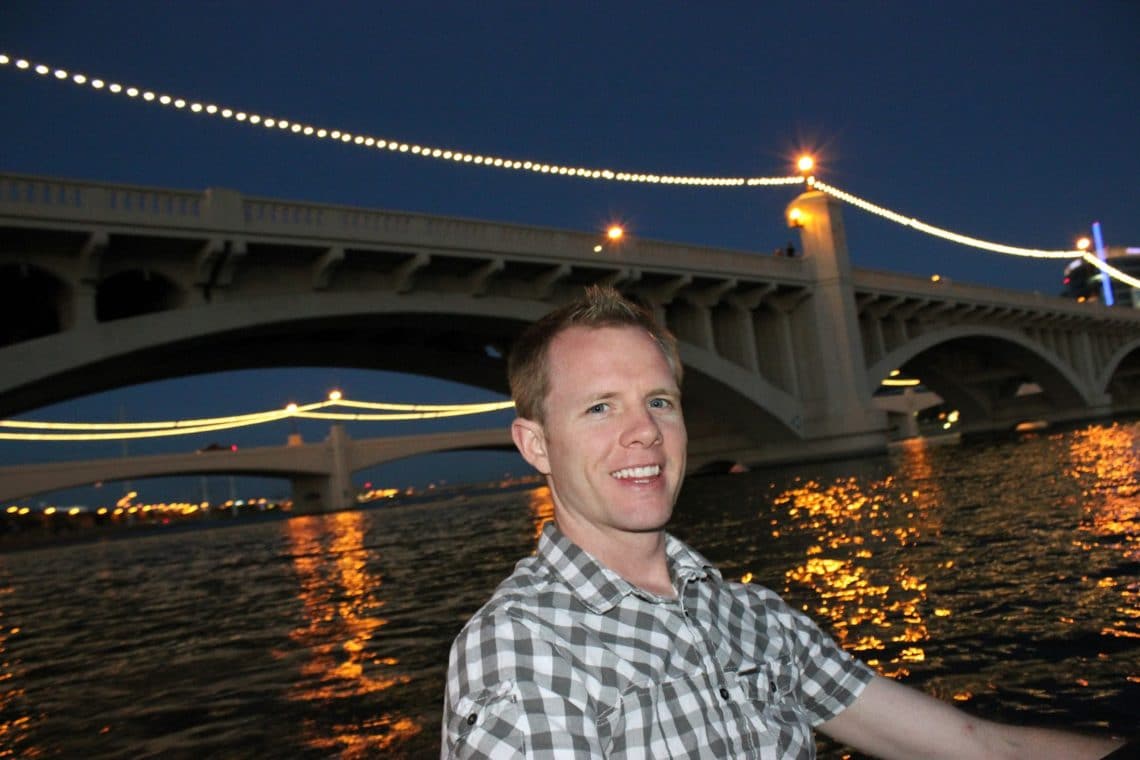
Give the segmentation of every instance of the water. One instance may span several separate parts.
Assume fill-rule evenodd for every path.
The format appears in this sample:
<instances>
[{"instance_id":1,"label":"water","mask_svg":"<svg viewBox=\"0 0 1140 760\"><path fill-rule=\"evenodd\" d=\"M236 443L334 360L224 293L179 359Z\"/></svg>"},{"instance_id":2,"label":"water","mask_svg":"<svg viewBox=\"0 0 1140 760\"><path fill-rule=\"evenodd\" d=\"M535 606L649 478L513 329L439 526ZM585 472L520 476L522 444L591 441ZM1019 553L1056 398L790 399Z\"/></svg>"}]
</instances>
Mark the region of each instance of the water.
<instances>
[{"instance_id":1,"label":"water","mask_svg":"<svg viewBox=\"0 0 1140 760\"><path fill-rule=\"evenodd\" d=\"M509 493L0 555L0 757L432 757L438 753L439 718L448 644L461 624L533 544L551 508L546 489ZM851 649L883 671L984 715L1011 721L1130 733L1140 728L1140 486L1137 479L1138 435L1132 426L1112 425L983 446L902 449L885 458L691 480L686 484L672 529L735 578L750 576L807 610ZM841 750L821 742L821 757L841 757Z\"/></svg>"}]
</instances>

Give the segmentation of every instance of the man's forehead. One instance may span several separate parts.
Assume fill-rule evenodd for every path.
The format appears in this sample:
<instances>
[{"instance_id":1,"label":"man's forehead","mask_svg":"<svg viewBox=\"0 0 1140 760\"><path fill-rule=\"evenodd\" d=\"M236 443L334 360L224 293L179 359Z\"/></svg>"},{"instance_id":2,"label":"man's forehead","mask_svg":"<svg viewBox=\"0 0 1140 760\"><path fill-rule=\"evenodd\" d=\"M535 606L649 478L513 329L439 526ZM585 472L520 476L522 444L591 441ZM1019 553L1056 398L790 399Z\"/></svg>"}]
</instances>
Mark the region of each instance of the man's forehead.
<instances>
[{"instance_id":1,"label":"man's forehead","mask_svg":"<svg viewBox=\"0 0 1140 760\"><path fill-rule=\"evenodd\" d=\"M593 357L602 354L613 354L618 339L624 344L619 354L619 361L615 363L612 356L605 357L605 363L596 368L599 373L608 374L607 369L620 376L625 368L624 358L632 359L637 355L631 352L627 340L642 343L645 351L654 357L660 377L653 378L640 371L638 379L651 382L665 391L676 393L674 376L664 353L648 331L639 326L620 326L594 327L573 326L559 333L553 340L549 348L548 359L553 368L560 364L567 369L590 363ZM585 378L575 377L575 384L604 385L606 380L591 373ZM563 373L555 371L551 377L552 385L557 384ZM612 388L600 392L617 392L623 388ZM598 392L596 386L589 392ZM586 388L578 388L581 392L586 392Z\"/></svg>"},{"instance_id":2,"label":"man's forehead","mask_svg":"<svg viewBox=\"0 0 1140 760\"><path fill-rule=\"evenodd\" d=\"M608 351L616 339L630 339L641 342L656 351L664 361L664 355L648 331L641 327L628 325L614 325L597 327L574 325L563 330L554 337L549 347L549 356L561 359L579 359L578 354ZM572 352L577 355L571 357L565 357L566 352Z\"/></svg>"}]
</instances>

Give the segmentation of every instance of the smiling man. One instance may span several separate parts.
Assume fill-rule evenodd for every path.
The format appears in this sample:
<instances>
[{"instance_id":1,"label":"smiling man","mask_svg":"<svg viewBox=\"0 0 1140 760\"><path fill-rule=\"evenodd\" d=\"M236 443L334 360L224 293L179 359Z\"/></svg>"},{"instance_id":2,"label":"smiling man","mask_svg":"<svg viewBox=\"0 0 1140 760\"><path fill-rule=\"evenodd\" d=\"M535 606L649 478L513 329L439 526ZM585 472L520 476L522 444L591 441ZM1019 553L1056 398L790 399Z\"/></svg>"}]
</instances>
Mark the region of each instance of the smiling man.
<instances>
[{"instance_id":1,"label":"smiling man","mask_svg":"<svg viewBox=\"0 0 1140 760\"><path fill-rule=\"evenodd\" d=\"M887 758L1100 758L1120 742L1035 729L1015 728L977 720L939 701L881 677L842 650L810 620L761 586L726 582L704 558L665 531L684 478L687 438L681 405L682 369L674 338L644 309L608 288L590 288L584 297L547 315L526 330L510 351L509 378L518 416L511 426L514 442L526 460L546 477L554 505L555 522L544 527L535 556L523 560L458 635L451 650L443 724L443 758L813 758L815 727L868 753Z\"/></svg>"}]
</instances>

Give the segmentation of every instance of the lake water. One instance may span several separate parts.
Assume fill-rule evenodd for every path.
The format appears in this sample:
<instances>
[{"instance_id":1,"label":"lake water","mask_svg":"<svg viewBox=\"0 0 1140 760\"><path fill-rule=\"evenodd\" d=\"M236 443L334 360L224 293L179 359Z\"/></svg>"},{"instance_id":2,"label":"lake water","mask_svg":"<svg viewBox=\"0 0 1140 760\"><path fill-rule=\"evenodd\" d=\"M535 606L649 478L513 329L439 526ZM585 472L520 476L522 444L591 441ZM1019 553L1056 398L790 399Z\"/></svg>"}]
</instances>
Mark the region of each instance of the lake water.
<instances>
[{"instance_id":1,"label":"lake water","mask_svg":"<svg viewBox=\"0 0 1140 760\"><path fill-rule=\"evenodd\" d=\"M293 757L432 757L438 754L439 720L448 645L457 630L522 556L529 554L552 507L543 489L0 554L0 758ZM1097 731L1136 732L1140 725L1140 437L1132 425L1116 424L983 445L904 448L880 458L695 479L686 483L672 529L734 578L746 577L778 590L876 668L987 717ZM821 742L821 757L841 757L841 750Z\"/></svg>"}]
</instances>

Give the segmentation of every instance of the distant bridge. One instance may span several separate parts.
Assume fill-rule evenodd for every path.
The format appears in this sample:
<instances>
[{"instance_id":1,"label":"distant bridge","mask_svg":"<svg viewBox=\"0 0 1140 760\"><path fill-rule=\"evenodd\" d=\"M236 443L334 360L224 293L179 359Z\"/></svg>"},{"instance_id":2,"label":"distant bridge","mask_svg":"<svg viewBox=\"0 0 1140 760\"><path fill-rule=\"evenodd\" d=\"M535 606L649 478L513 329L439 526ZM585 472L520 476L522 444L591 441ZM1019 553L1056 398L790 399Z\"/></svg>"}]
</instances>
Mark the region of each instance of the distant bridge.
<instances>
[{"instance_id":1,"label":"distant bridge","mask_svg":"<svg viewBox=\"0 0 1140 760\"><path fill-rule=\"evenodd\" d=\"M175 475L220 474L284 477L292 482L294 512L310 512L344 508L353 505L355 495L350 474L383 463L426 453L460 450L515 450L508 428L351 440L340 425L334 425L326 442L229 450L98 459L0 467L0 504L57 489L85 486L102 481L130 480Z\"/></svg>"},{"instance_id":2,"label":"distant bridge","mask_svg":"<svg viewBox=\"0 0 1140 760\"><path fill-rule=\"evenodd\" d=\"M334 365L387 369L455 380L506 393L504 358L522 327L592 283L609 283L646 301L678 336L686 369L685 400L692 460L705 465L799 460L882 451L887 440L887 416L872 402L872 392L893 369L901 369L960 411L963 432L1010 428L1027 419L1075 420L1140 410L1140 313L1051 297L851 268L838 201L815 191L792 202L802 210L801 256L792 258L633 239L595 254L596 235L461 219L248 197L229 190L183 191L0 174L0 417L125 384L225 369L293 365ZM1017 395L1028 383L1041 387L1041 393Z\"/></svg>"}]
</instances>

